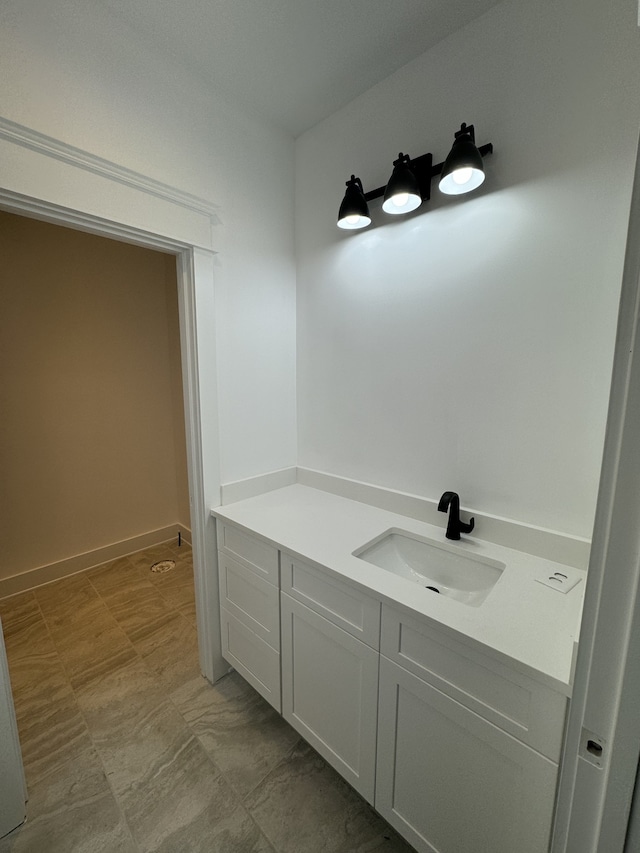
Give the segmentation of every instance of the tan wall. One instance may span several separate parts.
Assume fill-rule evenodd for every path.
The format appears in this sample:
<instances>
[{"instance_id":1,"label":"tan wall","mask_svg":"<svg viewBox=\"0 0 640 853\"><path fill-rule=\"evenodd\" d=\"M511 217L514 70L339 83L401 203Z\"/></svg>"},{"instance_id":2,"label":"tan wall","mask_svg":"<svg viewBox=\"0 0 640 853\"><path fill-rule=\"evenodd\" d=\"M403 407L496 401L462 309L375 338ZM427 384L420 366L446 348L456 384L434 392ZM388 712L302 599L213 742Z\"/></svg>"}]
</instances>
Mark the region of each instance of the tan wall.
<instances>
[{"instance_id":1,"label":"tan wall","mask_svg":"<svg viewBox=\"0 0 640 853\"><path fill-rule=\"evenodd\" d=\"M189 518L175 265L175 257L92 235L0 212L0 580L178 523L189 527Z\"/></svg>"}]
</instances>

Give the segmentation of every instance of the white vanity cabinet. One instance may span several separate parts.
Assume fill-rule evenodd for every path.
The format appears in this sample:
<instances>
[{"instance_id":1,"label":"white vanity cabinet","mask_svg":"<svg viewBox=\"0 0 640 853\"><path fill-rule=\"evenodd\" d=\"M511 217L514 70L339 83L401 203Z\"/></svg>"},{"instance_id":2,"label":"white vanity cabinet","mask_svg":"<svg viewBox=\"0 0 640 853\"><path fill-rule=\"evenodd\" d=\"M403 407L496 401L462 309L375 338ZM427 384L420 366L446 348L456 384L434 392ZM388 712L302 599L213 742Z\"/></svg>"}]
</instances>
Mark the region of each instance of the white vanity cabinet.
<instances>
[{"instance_id":1,"label":"white vanity cabinet","mask_svg":"<svg viewBox=\"0 0 640 853\"><path fill-rule=\"evenodd\" d=\"M412 618L385 606L383 610L375 809L419 851L433 853L547 853L558 772L557 758L560 750L566 698Z\"/></svg>"},{"instance_id":2,"label":"white vanity cabinet","mask_svg":"<svg viewBox=\"0 0 640 853\"><path fill-rule=\"evenodd\" d=\"M217 525L222 651L224 657L276 710L281 711L280 663L279 551L270 544L218 519Z\"/></svg>"},{"instance_id":3,"label":"white vanity cabinet","mask_svg":"<svg viewBox=\"0 0 640 853\"><path fill-rule=\"evenodd\" d=\"M287 553L284 535L266 539L220 516L217 521L223 655L284 717L419 853L548 853L567 705L565 683L538 668L501 653L476 638L417 611L409 604L369 589L364 574L360 582L319 561L326 549L317 547L318 559Z\"/></svg>"},{"instance_id":4,"label":"white vanity cabinet","mask_svg":"<svg viewBox=\"0 0 640 853\"><path fill-rule=\"evenodd\" d=\"M282 709L284 718L370 803L374 803L378 686L380 602L360 590L283 553L281 607L282 629Z\"/></svg>"}]
</instances>

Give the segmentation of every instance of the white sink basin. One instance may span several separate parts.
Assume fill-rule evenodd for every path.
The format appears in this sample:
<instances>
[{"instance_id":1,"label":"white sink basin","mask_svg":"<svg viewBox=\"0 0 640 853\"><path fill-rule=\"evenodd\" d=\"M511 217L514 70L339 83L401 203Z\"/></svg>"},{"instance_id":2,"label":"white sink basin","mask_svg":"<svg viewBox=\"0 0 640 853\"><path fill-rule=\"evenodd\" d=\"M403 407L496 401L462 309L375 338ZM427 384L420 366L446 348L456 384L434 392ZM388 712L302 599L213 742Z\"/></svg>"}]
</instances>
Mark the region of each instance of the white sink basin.
<instances>
[{"instance_id":1,"label":"white sink basin","mask_svg":"<svg viewBox=\"0 0 640 853\"><path fill-rule=\"evenodd\" d=\"M352 552L354 556L395 574L400 577L413 581L421 586L471 606L479 606L496 584L505 568L505 564L485 557L477 557L466 552L458 546L429 539L399 529L392 529Z\"/></svg>"}]
</instances>

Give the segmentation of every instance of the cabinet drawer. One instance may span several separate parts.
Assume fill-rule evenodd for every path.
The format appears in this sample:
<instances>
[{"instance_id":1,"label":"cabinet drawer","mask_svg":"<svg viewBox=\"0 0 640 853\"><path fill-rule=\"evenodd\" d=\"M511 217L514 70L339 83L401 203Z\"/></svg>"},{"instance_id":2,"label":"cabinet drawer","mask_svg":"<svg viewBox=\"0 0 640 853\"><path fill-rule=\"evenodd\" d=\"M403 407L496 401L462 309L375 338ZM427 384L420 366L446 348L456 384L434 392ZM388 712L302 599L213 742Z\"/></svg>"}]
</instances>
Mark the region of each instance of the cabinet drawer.
<instances>
[{"instance_id":1,"label":"cabinet drawer","mask_svg":"<svg viewBox=\"0 0 640 853\"><path fill-rule=\"evenodd\" d=\"M391 607L384 606L382 616L381 651L384 656L429 682L470 709L554 761L558 761L561 750L567 701L564 696L489 657L416 618L402 614Z\"/></svg>"},{"instance_id":2,"label":"cabinet drawer","mask_svg":"<svg viewBox=\"0 0 640 853\"><path fill-rule=\"evenodd\" d=\"M222 552L219 552L219 578L221 605L240 621L277 651L280 647L279 606L279 589L242 564Z\"/></svg>"},{"instance_id":3,"label":"cabinet drawer","mask_svg":"<svg viewBox=\"0 0 640 853\"><path fill-rule=\"evenodd\" d=\"M282 553L282 590L371 647L379 650L380 618L380 602L374 598L347 583L333 577L285 553Z\"/></svg>"},{"instance_id":4,"label":"cabinet drawer","mask_svg":"<svg viewBox=\"0 0 640 853\"><path fill-rule=\"evenodd\" d=\"M221 632L223 657L236 668L239 673L279 712L281 711L280 671L280 657L278 653L226 610L221 607Z\"/></svg>"},{"instance_id":5,"label":"cabinet drawer","mask_svg":"<svg viewBox=\"0 0 640 853\"><path fill-rule=\"evenodd\" d=\"M247 534L235 527L226 523L218 521L217 525L218 545L219 549L233 557L242 561L257 574L278 586L278 549L256 537Z\"/></svg>"}]
</instances>

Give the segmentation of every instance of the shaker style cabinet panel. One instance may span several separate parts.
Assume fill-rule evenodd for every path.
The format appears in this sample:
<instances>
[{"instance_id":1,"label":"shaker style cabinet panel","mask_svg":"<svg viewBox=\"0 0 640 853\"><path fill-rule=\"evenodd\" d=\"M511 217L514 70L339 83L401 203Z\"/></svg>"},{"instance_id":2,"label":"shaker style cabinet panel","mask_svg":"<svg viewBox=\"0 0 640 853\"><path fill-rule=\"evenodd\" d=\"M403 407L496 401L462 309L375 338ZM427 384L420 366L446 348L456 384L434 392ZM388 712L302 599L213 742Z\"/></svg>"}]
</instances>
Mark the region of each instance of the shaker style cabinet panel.
<instances>
[{"instance_id":1,"label":"shaker style cabinet panel","mask_svg":"<svg viewBox=\"0 0 640 853\"><path fill-rule=\"evenodd\" d=\"M262 640L241 622L221 607L221 631L223 656L277 711L281 712L280 675L280 654Z\"/></svg>"},{"instance_id":2,"label":"shaker style cabinet panel","mask_svg":"<svg viewBox=\"0 0 640 853\"><path fill-rule=\"evenodd\" d=\"M282 712L285 719L371 804L374 798L378 680L378 653L334 624L283 592L281 609L282 617Z\"/></svg>"},{"instance_id":3,"label":"shaker style cabinet panel","mask_svg":"<svg viewBox=\"0 0 640 853\"><path fill-rule=\"evenodd\" d=\"M279 586L278 567L278 548L233 526L218 520L217 527L218 549L236 559L240 558L256 573L275 585Z\"/></svg>"},{"instance_id":4,"label":"shaker style cabinet panel","mask_svg":"<svg viewBox=\"0 0 640 853\"><path fill-rule=\"evenodd\" d=\"M276 710L281 711L280 657L279 552L272 545L218 520L217 529L219 547L218 556L218 570L220 601L222 655Z\"/></svg>"},{"instance_id":5,"label":"shaker style cabinet panel","mask_svg":"<svg viewBox=\"0 0 640 853\"><path fill-rule=\"evenodd\" d=\"M221 606L234 616L274 649L278 652L280 645L279 589L265 580L239 562L220 552L219 557L219 578Z\"/></svg>"},{"instance_id":6,"label":"shaker style cabinet panel","mask_svg":"<svg viewBox=\"0 0 640 853\"><path fill-rule=\"evenodd\" d=\"M556 787L557 765L480 717L434 687L381 656L377 770L375 807L420 853L547 853Z\"/></svg>"},{"instance_id":7,"label":"shaker style cabinet panel","mask_svg":"<svg viewBox=\"0 0 640 853\"><path fill-rule=\"evenodd\" d=\"M502 729L554 761L559 760L561 750L567 702L565 697L542 684L457 639L445 631L387 605L383 605L381 641L381 654L435 687Z\"/></svg>"},{"instance_id":8,"label":"shaker style cabinet panel","mask_svg":"<svg viewBox=\"0 0 640 853\"><path fill-rule=\"evenodd\" d=\"M350 584L283 552L281 559L281 586L282 590L352 635L373 648L378 649L380 640L380 601L372 595L357 588Z\"/></svg>"}]
</instances>

